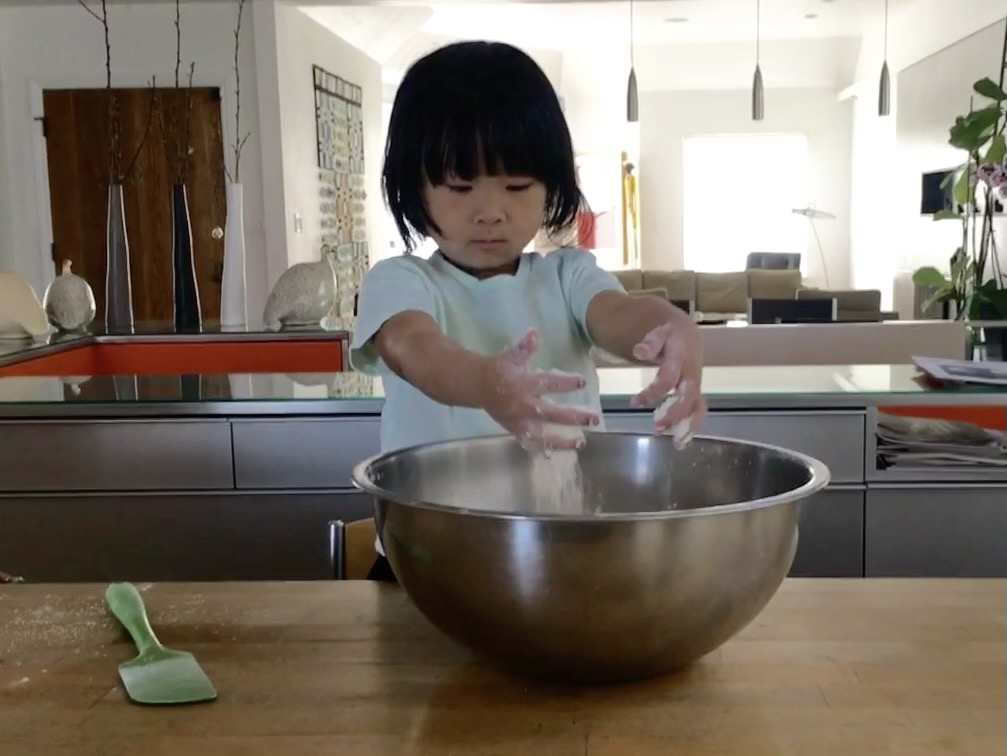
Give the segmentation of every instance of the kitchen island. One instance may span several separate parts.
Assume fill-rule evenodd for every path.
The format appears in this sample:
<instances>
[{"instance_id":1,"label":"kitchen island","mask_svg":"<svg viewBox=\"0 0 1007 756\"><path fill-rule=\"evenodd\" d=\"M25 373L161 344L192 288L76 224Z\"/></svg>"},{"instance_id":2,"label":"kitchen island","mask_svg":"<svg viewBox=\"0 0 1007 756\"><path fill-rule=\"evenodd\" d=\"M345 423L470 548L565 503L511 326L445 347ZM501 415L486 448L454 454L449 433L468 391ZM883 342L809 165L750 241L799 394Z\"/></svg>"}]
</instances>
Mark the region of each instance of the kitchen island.
<instances>
[{"instance_id":1,"label":"kitchen island","mask_svg":"<svg viewBox=\"0 0 1007 756\"><path fill-rule=\"evenodd\" d=\"M734 639L682 672L641 683L612 687L571 688L525 681L486 665L436 631L413 607L401 589L361 582L166 584L140 585L152 622L163 643L193 652L217 688L217 701L185 707L143 707L129 703L117 680L117 665L135 655L134 648L103 607L104 584L0 586L0 752L6 756L76 756L144 753L152 756L317 754L349 756L666 756L670 754L759 756L881 754L1002 754L1005 742L1007 581L1001 580L787 580L765 610Z\"/></svg>"},{"instance_id":2,"label":"kitchen island","mask_svg":"<svg viewBox=\"0 0 1007 756\"><path fill-rule=\"evenodd\" d=\"M7 348L0 360L0 570L34 581L328 579L328 521L370 516L370 501L351 486L352 466L378 451L381 381L346 370L346 333L309 331L288 333L222 333L68 337L51 344ZM864 576L1007 577L1007 468L885 467L876 452L878 412L906 411L971 418L1002 430L1007 422L1007 390L1002 387L933 388L921 383L912 365L707 367L703 383L712 411L703 433L776 444L812 455L830 467L831 484L803 507L794 576L860 577ZM607 429L649 432L651 413L631 407L629 400L652 378L651 369L624 367L599 370Z\"/></svg>"}]
</instances>

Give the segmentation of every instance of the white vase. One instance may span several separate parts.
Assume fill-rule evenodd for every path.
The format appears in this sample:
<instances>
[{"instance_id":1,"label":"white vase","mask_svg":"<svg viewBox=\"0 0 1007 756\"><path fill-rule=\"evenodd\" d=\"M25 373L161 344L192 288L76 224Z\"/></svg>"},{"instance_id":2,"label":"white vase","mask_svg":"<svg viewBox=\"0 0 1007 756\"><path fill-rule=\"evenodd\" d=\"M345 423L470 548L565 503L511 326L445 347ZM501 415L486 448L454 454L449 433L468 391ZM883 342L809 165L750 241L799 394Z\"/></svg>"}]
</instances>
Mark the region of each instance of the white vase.
<instances>
[{"instance_id":1,"label":"white vase","mask_svg":"<svg viewBox=\"0 0 1007 756\"><path fill-rule=\"evenodd\" d=\"M228 182L226 186L226 220L224 238L224 255L221 294L220 321L222 328L234 328L244 326L247 322L245 254L245 241L243 223L243 185Z\"/></svg>"}]
</instances>

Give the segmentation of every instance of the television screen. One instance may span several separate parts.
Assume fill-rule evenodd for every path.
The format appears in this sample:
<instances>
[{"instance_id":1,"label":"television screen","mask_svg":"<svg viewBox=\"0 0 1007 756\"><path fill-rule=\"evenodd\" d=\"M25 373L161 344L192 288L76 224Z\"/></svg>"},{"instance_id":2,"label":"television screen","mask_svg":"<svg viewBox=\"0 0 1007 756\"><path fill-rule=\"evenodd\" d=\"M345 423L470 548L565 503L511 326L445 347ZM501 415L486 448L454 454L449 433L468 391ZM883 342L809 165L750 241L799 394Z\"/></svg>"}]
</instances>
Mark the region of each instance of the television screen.
<instances>
[{"instance_id":1,"label":"television screen","mask_svg":"<svg viewBox=\"0 0 1007 756\"><path fill-rule=\"evenodd\" d=\"M941 186L947 176L954 171L948 170L928 172L922 175L921 215L932 215L942 210L962 210L956 206L953 200L953 181L949 181L945 188Z\"/></svg>"}]
</instances>

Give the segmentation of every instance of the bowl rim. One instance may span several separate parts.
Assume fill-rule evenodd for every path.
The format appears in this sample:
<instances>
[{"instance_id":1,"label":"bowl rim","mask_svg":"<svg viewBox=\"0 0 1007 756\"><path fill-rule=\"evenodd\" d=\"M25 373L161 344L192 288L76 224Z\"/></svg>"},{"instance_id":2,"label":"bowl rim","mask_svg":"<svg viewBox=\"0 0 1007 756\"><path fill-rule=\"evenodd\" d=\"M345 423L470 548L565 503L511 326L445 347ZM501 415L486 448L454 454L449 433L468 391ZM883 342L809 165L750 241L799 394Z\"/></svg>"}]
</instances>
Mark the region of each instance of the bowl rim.
<instances>
[{"instance_id":1,"label":"bowl rim","mask_svg":"<svg viewBox=\"0 0 1007 756\"><path fill-rule=\"evenodd\" d=\"M731 445L757 447L777 452L805 466L810 474L809 480L798 487L786 492L748 501L707 507L623 513L590 513L576 514L519 512L470 508L402 498L374 483L369 475L370 468L377 462L417 450L480 442L487 443L509 438L505 433L419 444L369 456L354 466L351 478L355 488L383 501L420 509L462 515L470 515L495 520L608 523L674 519L705 516L725 515L767 508L801 501L824 489L831 481L831 471L822 461L804 453L772 444L716 435L696 434L691 441L709 441ZM655 437L653 433L626 431L591 431L586 435L608 435L642 437Z\"/></svg>"}]
</instances>

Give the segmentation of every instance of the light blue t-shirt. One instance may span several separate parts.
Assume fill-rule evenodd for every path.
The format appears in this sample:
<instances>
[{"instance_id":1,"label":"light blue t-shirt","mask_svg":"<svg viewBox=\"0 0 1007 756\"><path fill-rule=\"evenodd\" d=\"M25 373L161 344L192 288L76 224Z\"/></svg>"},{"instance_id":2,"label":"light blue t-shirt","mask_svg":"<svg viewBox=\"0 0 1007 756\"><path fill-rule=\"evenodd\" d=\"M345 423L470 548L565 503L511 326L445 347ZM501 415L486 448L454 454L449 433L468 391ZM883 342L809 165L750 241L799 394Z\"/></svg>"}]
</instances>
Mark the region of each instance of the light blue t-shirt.
<instances>
[{"instance_id":1,"label":"light blue t-shirt","mask_svg":"<svg viewBox=\"0 0 1007 756\"><path fill-rule=\"evenodd\" d=\"M519 340L531 326L539 330L540 348L532 357L531 368L560 370L581 375L587 380L584 388L567 394L547 396L553 402L588 407L601 414L597 372L590 353L591 347L585 316L592 297L605 290L623 290L616 276L598 267L592 253L580 249L566 248L545 254L523 253L516 274L479 279L457 268L437 252L428 260L410 255L379 261L362 279L356 328L351 343L350 360L355 370L381 376L386 394L381 423L381 448L383 453L419 444L504 433L503 429L482 409L446 406L435 401L393 373L378 356L371 340L384 323L401 312L415 310L430 314L447 336L468 350L491 356Z\"/></svg>"}]
</instances>

